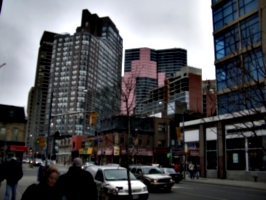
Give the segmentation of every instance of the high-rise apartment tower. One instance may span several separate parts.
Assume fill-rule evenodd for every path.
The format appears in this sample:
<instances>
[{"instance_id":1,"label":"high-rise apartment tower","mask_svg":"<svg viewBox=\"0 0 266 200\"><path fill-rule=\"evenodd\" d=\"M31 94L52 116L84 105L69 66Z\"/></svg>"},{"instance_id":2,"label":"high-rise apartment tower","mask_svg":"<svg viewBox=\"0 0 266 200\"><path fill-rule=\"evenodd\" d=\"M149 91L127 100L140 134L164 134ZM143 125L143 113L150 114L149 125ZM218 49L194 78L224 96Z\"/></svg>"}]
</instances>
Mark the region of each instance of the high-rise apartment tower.
<instances>
[{"instance_id":1,"label":"high-rise apartment tower","mask_svg":"<svg viewBox=\"0 0 266 200\"><path fill-rule=\"evenodd\" d=\"M98 17L97 14L92 14L87 10L83 10L81 22L81 26L77 28L74 35L67 34L55 36L53 44L52 60L50 73L51 77L50 80L46 111L46 121L51 113L52 116L53 130L58 131L62 134L75 135L93 135L97 128L90 127L89 116L89 112L96 112L99 120L105 118L114 114L112 106L103 96L106 88L110 88L114 92L110 93L109 100L115 93L115 91L120 89L113 86L120 80L121 80L123 41L116 26L109 17ZM71 115L71 112L79 112L79 115ZM117 101L118 106L121 103ZM52 100L52 105L49 104Z\"/></svg>"},{"instance_id":2,"label":"high-rise apartment tower","mask_svg":"<svg viewBox=\"0 0 266 200\"><path fill-rule=\"evenodd\" d=\"M53 116L51 120L53 124L52 131L58 131L62 134L75 135L92 135L97 131L97 127L90 127L89 116L89 112L96 112L99 120L115 114L113 108L110 102L116 102L118 108L121 103L118 101L109 101L115 99L115 94L119 88L113 86L119 81L121 81L122 57L123 50L122 43L123 41L116 26L109 17L98 17L97 14L92 14L87 10L83 10L82 15L81 26L77 28L74 35L67 34L55 36L53 46L48 96L46 110L46 121L48 123L49 115ZM103 97L107 87L109 89L108 100ZM79 114L71 116L71 112L78 112Z\"/></svg>"}]
</instances>

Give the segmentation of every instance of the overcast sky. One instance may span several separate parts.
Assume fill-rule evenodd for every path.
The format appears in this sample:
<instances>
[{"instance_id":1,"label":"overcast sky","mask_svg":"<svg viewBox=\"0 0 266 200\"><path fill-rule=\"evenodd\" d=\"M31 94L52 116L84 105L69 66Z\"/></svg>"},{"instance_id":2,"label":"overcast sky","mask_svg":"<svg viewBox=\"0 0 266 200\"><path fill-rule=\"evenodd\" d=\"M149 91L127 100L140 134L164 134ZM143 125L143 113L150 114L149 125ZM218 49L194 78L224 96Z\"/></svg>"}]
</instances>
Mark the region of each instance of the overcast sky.
<instances>
[{"instance_id":1,"label":"overcast sky","mask_svg":"<svg viewBox=\"0 0 266 200\"><path fill-rule=\"evenodd\" d=\"M0 104L3 104L27 107L28 95L29 90L34 84L38 50L41 37L45 30L57 33L63 33L67 32L73 34L78 26L80 26L82 10L87 8L91 13L95 13L100 17L109 16L118 29L123 40L124 51L126 49L145 47L156 49L173 48L182 48L187 49L188 59L188 65L202 69L203 76L203 80L215 78L212 27L211 0L3 0L2 11L0 17L0 65L6 62L6 65L0 68Z\"/></svg>"}]
</instances>

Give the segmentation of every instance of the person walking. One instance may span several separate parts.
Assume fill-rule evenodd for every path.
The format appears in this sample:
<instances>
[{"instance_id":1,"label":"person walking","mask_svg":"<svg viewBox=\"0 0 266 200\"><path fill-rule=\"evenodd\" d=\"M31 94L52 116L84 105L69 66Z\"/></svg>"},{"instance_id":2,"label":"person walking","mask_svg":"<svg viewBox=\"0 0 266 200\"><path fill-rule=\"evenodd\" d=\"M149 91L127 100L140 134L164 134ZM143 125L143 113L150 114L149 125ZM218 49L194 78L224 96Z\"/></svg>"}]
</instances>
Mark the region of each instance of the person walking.
<instances>
[{"instance_id":1,"label":"person walking","mask_svg":"<svg viewBox=\"0 0 266 200\"><path fill-rule=\"evenodd\" d=\"M22 178L23 174L22 168L17 161L15 157L12 157L10 161L7 162L4 166L4 179L6 179L6 188L4 200L9 200L10 198L10 193L12 192L11 200L16 200L16 194L18 181Z\"/></svg>"},{"instance_id":2,"label":"person walking","mask_svg":"<svg viewBox=\"0 0 266 200\"><path fill-rule=\"evenodd\" d=\"M21 200L37 200L35 199L42 200L55 200L55 191L54 186L59 174L59 172L56 167L49 165L51 166L47 166L42 169L42 174L40 174L40 183L36 184L33 184L28 187L23 194Z\"/></svg>"},{"instance_id":3,"label":"person walking","mask_svg":"<svg viewBox=\"0 0 266 200\"><path fill-rule=\"evenodd\" d=\"M55 185L56 195L56 199L60 200L64 198L68 200L83 200L81 199L97 200L97 188L93 178L90 172L86 171L81 168L83 164L82 159L78 157L73 160L73 164L69 168L68 172L60 176L58 180Z\"/></svg>"},{"instance_id":4,"label":"person walking","mask_svg":"<svg viewBox=\"0 0 266 200\"><path fill-rule=\"evenodd\" d=\"M193 163L191 162L193 161L190 161L188 167L188 169L190 174L190 178L193 179L194 179L194 167L195 167Z\"/></svg>"}]
</instances>

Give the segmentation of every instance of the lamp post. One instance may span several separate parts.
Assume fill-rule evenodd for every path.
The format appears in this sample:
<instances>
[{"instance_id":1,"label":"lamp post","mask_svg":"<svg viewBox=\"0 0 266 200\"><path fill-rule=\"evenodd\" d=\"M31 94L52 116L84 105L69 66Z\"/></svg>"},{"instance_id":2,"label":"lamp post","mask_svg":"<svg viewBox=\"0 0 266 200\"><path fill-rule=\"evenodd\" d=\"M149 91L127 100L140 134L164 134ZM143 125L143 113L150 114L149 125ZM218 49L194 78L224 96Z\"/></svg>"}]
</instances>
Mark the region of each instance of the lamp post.
<instances>
[{"instance_id":1,"label":"lamp post","mask_svg":"<svg viewBox=\"0 0 266 200\"><path fill-rule=\"evenodd\" d=\"M86 135L86 112L85 114L87 107L87 96L88 90L86 89L84 89L85 96L84 101L84 107L83 122L83 135Z\"/></svg>"},{"instance_id":2,"label":"lamp post","mask_svg":"<svg viewBox=\"0 0 266 200\"><path fill-rule=\"evenodd\" d=\"M0 65L0 68L4 66L5 65L7 64L5 63L4 63Z\"/></svg>"},{"instance_id":3,"label":"lamp post","mask_svg":"<svg viewBox=\"0 0 266 200\"><path fill-rule=\"evenodd\" d=\"M50 126L52 115L51 117L52 107L53 95L53 91L51 92L50 101L49 110L48 121L48 125L47 129L48 128L47 132L46 147L46 159L45 166L47 166L48 162L49 145L50 135Z\"/></svg>"}]
</instances>

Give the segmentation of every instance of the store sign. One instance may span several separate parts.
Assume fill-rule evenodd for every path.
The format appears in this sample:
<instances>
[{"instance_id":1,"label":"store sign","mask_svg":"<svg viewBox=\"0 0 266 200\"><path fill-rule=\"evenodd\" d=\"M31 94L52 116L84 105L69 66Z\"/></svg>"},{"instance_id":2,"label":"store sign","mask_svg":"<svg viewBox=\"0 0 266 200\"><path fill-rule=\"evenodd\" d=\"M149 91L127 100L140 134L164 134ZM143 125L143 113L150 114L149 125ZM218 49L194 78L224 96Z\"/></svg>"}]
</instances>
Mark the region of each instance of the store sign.
<instances>
[{"instance_id":1,"label":"store sign","mask_svg":"<svg viewBox=\"0 0 266 200\"><path fill-rule=\"evenodd\" d=\"M132 155L132 154L136 156L153 156L153 152L152 148L129 148L128 150L130 155ZM121 149L121 154L124 155L126 154L126 150L123 146L123 149Z\"/></svg>"},{"instance_id":2,"label":"store sign","mask_svg":"<svg viewBox=\"0 0 266 200\"><path fill-rule=\"evenodd\" d=\"M108 156L113 155L113 152L114 148L112 147L103 147L99 149L98 148L97 155Z\"/></svg>"}]
</instances>

